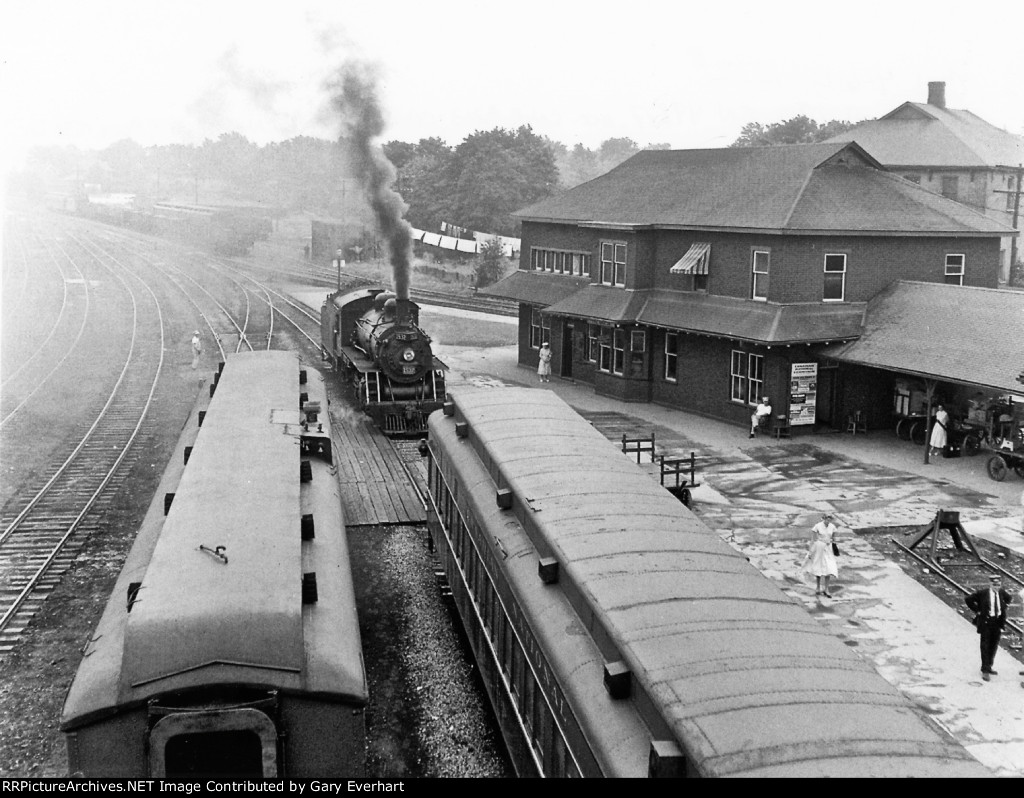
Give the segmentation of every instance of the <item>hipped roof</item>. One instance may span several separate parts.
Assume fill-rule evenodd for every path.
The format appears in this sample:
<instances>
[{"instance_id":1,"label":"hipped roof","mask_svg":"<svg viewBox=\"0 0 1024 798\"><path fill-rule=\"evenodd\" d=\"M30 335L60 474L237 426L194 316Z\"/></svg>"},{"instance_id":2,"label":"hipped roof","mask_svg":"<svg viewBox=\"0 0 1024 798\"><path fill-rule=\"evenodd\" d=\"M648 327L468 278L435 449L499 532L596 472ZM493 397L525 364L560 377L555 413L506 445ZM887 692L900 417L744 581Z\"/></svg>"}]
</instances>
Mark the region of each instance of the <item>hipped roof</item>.
<instances>
[{"instance_id":1,"label":"hipped roof","mask_svg":"<svg viewBox=\"0 0 1024 798\"><path fill-rule=\"evenodd\" d=\"M1007 234L1013 230L960 203L944 198L888 172L856 142L705 150L644 150L600 177L518 211L515 215L523 220L584 225L836 234L841 233L904 235L980 235Z\"/></svg>"}]
</instances>

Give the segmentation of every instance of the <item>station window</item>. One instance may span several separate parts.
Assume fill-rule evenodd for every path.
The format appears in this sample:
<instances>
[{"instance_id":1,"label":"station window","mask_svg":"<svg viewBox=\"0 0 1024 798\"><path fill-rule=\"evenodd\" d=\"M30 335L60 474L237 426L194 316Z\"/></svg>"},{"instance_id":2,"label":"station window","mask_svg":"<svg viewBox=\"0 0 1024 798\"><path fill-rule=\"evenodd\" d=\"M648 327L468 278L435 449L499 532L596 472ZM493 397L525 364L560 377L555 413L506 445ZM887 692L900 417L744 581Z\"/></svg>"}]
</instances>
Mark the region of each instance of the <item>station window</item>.
<instances>
[{"instance_id":1,"label":"station window","mask_svg":"<svg viewBox=\"0 0 1024 798\"><path fill-rule=\"evenodd\" d=\"M824 274L823 301L843 301L845 297L845 281L847 256L843 254L826 254L824 260Z\"/></svg>"},{"instance_id":2,"label":"station window","mask_svg":"<svg viewBox=\"0 0 1024 798\"><path fill-rule=\"evenodd\" d=\"M626 244L617 242L602 242L601 249L600 282L605 285L625 286L626 259Z\"/></svg>"},{"instance_id":3,"label":"station window","mask_svg":"<svg viewBox=\"0 0 1024 798\"><path fill-rule=\"evenodd\" d=\"M763 356L749 353L734 349L731 354L731 401L752 405L756 405L763 394Z\"/></svg>"},{"instance_id":4,"label":"station window","mask_svg":"<svg viewBox=\"0 0 1024 798\"><path fill-rule=\"evenodd\" d=\"M530 347L539 350L543 343L550 343L550 319L542 314L538 308L534 307L531 310Z\"/></svg>"},{"instance_id":5,"label":"station window","mask_svg":"<svg viewBox=\"0 0 1024 798\"><path fill-rule=\"evenodd\" d=\"M595 324L588 324L587 355L587 361L596 363L599 359L600 349L601 327Z\"/></svg>"},{"instance_id":6,"label":"station window","mask_svg":"<svg viewBox=\"0 0 1024 798\"><path fill-rule=\"evenodd\" d=\"M965 268L965 256L962 254L947 254L945 262L944 281L947 284L958 285L962 286Z\"/></svg>"},{"instance_id":7,"label":"station window","mask_svg":"<svg viewBox=\"0 0 1024 798\"><path fill-rule=\"evenodd\" d=\"M751 296L753 300L767 301L768 295L770 271L770 250L753 250L751 255L752 281L752 289Z\"/></svg>"},{"instance_id":8,"label":"station window","mask_svg":"<svg viewBox=\"0 0 1024 798\"><path fill-rule=\"evenodd\" d=\"M677 382L677 375L678 341L678 334L674 332L666 332L664 346L665 364L664 379L669 382Z\"/></svg>"}]
</instances>

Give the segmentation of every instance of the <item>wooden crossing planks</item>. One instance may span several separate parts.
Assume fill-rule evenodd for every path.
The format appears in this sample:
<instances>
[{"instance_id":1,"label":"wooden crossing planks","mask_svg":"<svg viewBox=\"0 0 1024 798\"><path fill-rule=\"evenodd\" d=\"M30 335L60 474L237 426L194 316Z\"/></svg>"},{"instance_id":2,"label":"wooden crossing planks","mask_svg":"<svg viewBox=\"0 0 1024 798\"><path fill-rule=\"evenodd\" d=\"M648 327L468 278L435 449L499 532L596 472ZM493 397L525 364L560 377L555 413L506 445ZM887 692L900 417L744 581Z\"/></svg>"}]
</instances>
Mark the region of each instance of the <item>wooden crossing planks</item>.
<instances>
[{"instance_id":1,"label":"wooden crossing planks","mask_svg":"<svg viewBox=\"0 0 1024 798\"><path fill-rule=\"evenodd\" d=\"M346 412L344 418L337 418L332 425L338 456L339 478L347 526L412 524L425 523L425 511L397 452L384 435L375 429L367 417Z\"/></svg>"}]
</instances>

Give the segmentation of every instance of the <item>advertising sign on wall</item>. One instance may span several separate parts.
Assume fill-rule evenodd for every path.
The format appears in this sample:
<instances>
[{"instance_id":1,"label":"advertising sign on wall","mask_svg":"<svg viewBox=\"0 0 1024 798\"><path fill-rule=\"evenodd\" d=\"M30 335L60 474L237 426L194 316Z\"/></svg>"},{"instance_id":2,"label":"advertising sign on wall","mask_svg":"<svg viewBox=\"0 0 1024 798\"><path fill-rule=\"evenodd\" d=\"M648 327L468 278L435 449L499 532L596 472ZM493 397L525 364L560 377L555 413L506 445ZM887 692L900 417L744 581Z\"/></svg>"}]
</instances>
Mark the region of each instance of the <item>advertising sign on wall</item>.
<instances>
[{"instance_id":1,"label":"advertising sign on wall","mask_svg":"<svg viewBox=\"0 0 1024 798\"><path fill-rule=\"evenodd\" d=\"M815 423L816 417L817 380L818 363L792 363L791 372L789 413L790 425L811 425Z\"/></svg>"}]
</instances>

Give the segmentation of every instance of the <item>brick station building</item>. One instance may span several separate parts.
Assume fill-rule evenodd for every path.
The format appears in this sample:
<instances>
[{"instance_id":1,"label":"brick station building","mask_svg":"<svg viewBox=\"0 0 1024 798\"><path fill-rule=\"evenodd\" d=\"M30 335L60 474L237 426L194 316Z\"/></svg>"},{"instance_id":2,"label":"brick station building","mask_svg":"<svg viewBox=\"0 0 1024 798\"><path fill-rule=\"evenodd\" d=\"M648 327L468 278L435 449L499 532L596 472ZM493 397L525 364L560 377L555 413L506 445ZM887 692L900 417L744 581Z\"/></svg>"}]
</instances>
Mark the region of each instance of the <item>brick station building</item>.
<instances>
[{"instance_id":1,"label":"brick station building","mask_svg":"<svg viewBox=\"0 0 1024 798\"><path fill-rule=\"evenodd\" d=\"M911 288L898 292L897 300L915 304L914 282L943 285L935 310L937 322L950 305L984 312L986 290L997 288L1001 238L1011 232L1006 225L889 172L856 142L774 147L642 152L600 177L517 212L523 226L519 270L483 291L519 302L519 364L534 367L543 341L553 348L552 374L593 385L595 392L630 402L653 402L745 425L761 396L771 396L774 412L798 430L840 426L854 407L862 411L870 428L891 424L895 373L867 362L845 362L830 356L863 335L870 301L898 281ZM959 346L985 345L951 338Z\"/></svg>"}]
</instances>

